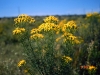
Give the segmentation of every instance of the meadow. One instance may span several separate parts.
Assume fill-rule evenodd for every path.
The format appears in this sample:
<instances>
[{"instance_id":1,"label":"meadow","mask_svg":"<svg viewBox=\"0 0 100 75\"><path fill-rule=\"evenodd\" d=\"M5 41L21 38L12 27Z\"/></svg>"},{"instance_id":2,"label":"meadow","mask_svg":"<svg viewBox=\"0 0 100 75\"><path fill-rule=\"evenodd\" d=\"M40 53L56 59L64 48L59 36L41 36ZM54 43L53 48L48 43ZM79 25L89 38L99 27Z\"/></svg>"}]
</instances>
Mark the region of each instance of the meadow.
<instances>
[{"instance_id":1,"label":"meadow","mask_svg":"<svg viewBox=\"0 0 100 75\"><path fill-rule=\"evenodd\" d=\"M88 13L84 15L57 15L49 16L51 15L43 16L31 16L24 14L14 17L8 17L0 18L0 66L0 75L100 75L99 71L100 71L100 23L100 14L96 12L92 13Z\"/></svg>"}]
</instances>

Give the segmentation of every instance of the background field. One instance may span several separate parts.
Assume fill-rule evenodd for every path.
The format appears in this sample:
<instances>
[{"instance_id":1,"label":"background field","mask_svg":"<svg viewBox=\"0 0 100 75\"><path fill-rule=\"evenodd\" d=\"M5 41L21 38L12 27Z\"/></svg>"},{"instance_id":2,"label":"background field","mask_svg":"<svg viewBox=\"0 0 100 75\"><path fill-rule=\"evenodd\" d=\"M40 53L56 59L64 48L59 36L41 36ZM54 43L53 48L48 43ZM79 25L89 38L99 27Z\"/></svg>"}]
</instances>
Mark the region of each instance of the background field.
<instances>
[{"instance_id":1,"label":"background field","mask_svg":"<svg viewBox=\"0 0 100 75\"><path fill-rule=\"evenodd\" d=\"M80 67L79 64L82 65L86 65L87 58L89 53L88 50L89 48L93 49L92 52L91 57L90 55L90 60L88 60L92 63L91 64L98 67L97 72L96 70L96 75L100 75L99 73L100 69L100 60L99 62L100 58L100 34L99 36L100 30L100 18L95 18L91 21L87 22L85 18L86 18L86 15L55 15L53 16L57 17L60 21L66 19L66 21L74 20L76 23L78 27L77 33L75 33L79 36L81 36L84 41L78 48L75 48L76 50L80 48L81 48L80 51L76 52L76 57L75 68L78 64L78 67ZM14 18L17 18L15 17L2 17L4 18L0 18L0 75L22 75L19 70L17 66L18 61L25 58L25 53L24 55L23 48L21 46L20 42L18 42L17 38L12 35L12 32L14 28L13 23L14 25ZM43 21L44 17L47 17L45 16L31 16L34 17L36 21L32 27L33 28L34 28L40 25ZM83 72L85 72L85 75L87 75L85 70L79 70L79 75L83 75ZM95 43L92 45L93 41ZM91 31L92 28L92 33ZM90 46L91 44L92 46ZM92 47L94 48L91 48Z\"/></svg>"}]
</instances>

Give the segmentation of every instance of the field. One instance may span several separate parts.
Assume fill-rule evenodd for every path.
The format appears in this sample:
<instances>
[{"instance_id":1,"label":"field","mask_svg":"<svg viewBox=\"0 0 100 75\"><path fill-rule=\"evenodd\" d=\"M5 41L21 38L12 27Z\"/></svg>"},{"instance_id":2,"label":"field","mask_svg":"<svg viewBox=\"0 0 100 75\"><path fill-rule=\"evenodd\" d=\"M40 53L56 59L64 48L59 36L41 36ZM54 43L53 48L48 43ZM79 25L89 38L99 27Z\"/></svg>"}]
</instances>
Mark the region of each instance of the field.
<instances>
[{"instance_id":1,"label":"field","mask_svg":"<svg viewBox=\"0 0 100 75\"><path fill-rule=\"evenodd\" d=\"M95 12L96 13L90 13L83 15L60 15L48 16L50 15L44 16L30 16L22 14L17 17L8 17L0 18L0 75L100 75L99 71L100 71L100 23L100 14Z\"/></svg>"}]
</instances>

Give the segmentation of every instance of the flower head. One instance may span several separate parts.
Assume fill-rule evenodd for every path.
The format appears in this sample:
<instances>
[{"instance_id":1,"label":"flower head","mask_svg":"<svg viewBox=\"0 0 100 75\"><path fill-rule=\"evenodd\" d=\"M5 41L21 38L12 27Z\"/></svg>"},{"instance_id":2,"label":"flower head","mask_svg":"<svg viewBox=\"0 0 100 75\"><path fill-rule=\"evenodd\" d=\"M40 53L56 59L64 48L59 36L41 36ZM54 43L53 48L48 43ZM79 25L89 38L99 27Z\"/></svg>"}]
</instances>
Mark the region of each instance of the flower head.
<instances>
[{"instance_id":1,"label":"flower head","mask_svg":"<svg viewBox=\"0 0 100 75\"><path fill-rule=\"evenodd\" d=\"M75 21L71 20L73 21L70 21L66 24L65 25L66 27L72 29L76 29L77 27Z\"/></svg>"},{"instance_id":2,"label":"flower head","mask_svg":"<svg viewBox=\"0 0 100 75\"><path fill-rule=\"evenodd\" d=\"M41 34L37 33L32 35L31 34L30 39L34 39L34 40L42 38L43 38L45 37Z\"/></svg>"},{"instance_id":3,"label":"flower head","mask_svg":"<svg viewBox=\"0 0 100 75\"><path fill-rule=\"evenodd\" d=\"M72 61L72 58L68 56L63 56L63 58L62 59L66 62L64 63L68 63Z\"/></svg>"},{"instance_id":4,"label":"flower head","mask_svg":"<svg viewBox=\"0 0 100 75\"><path fill-rule=\"evenodd\" d=\"M54 30L55 26L55 24L53 23L44 23L40 25L38 29L41 31L48 32L46 31Z\"/></svg>"},{"instance_id":5,"label":"flower head","mask_svg":"<svg viewBox=\"0 0 100 75\"><path fill-rule=\"evenodd\" d=\"M53 16L48 16L50 17L46 17L44 20L44 22L50 22L48 23L52 22L55 23L53 22L58 22L58 18L57 18Z\"/></svg>"},{"instance_id":6,"label":"flower head","mask_svg":"<svg viewBox=\"0 0 100 75\"><path fill-rule=\"evenodd\" d=\"M35 19L25 14L22 14L20 15L16 18L14 19L15 23L15 25L19 25L21 23L29 23L30 24L34 22L35 20Z\"/></svg>"},{"instance_id":7,"label":"flower head","mask_svg":"<svg viewBox=\"0 0 100 75\"><path fill-rule=\"evenodd\" d=\"M90 71L95 70L98 68L92 65L83 65L79 67L82 69L86 69Z\"/></svg>"},{"instance_id":8,"label":"flower head","mask_svg":"<svg viewBox=\"0 0 100 75\"><path fill-rule=\"evenodd\" d=\"M20 60L17 66L20 67L25 64L26 64L26 61L25 60L21 60L21 62Z\"/></svg>"},{"instance_id":9,"label":"flower head","mask_svg":"<svg viewBox=\"0 0 100 75\"><path fill-rule=\"evenodd\" d=\"M90 70L94 70L98 69L94 66L89 66L88 70L89 69Z\"/></svg>"},{"instance_id":10,"label":"flower head","mask_svg":"<svg viewBox=\"0 0 100 75\"><path fill-rule=\"evenodd\" d=\"M36 28L34 28L31 30L31 34L35 34L40 32L40 30Z\"/></svg>"},{"instance_id":11,"label":"flower head","mask_svg":"<svg viewBox=\"0 0 100 75\"><path fill-rule=\"evenodd\" d=\"M13 35L23 34L21 33L25 32L25 28L18 28L18 27L14 30L13 31Z\"/></svg>"},{"instance_id":12,"label":"flower head","mask_svg":"<svg viewBox=\"0 0 100 75\"><path fill-rule=\"evenodd\" d=\"M86 17L91 17L92 15L92 13L88 13L87 12Z\"/></svg>"},{"instance_id":13,"label":"flower head","mask_svg":"<svg viewBox=\"0 0 100 75\"><path fill-rule=\"evenodd\" d=\"M56 37L56 42L58 42L61 38L62 37L58 37L57 39Z\"/></svg>"},{"instance_id":14,"label":"flower head","mask_svg":"<svg viewBox=\"0 0 100 75\"><path fill-rule=\"evenodd\" d=\"M77 29L77 25L76 25L75 21L71 20L73 21L68 21L68 22L64 24L64 23L59 24L58 27L60 31L61 29L61 32L67 32L65 31L69 32L73 30Z\"/></svg>"}]
</instances>

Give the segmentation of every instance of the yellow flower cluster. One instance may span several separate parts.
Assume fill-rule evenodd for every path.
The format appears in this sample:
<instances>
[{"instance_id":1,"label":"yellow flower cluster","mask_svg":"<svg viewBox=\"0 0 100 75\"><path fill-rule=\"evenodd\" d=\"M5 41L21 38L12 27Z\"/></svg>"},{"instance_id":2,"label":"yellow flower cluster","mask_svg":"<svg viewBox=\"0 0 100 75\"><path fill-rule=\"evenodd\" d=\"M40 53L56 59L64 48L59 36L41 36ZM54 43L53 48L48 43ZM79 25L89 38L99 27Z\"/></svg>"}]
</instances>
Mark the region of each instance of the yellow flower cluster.
<instances>
[{"instance_id":1,"label":"yellow flower cluster","mask_svg":"<svg viewBox=\"0 0 100 75\"><path fill-rule=\"evenodd\" d=\"M33 34L39 33L41 31L39 29L35 28L33 28L30 33Z\"/></svg>"},{"instance_id":2,"label":"yellow flower cluster","mask_svg":"<svg viewBox=\"0 0 100 75\"><path fill-rule=\"evenodd\" d=\"M58 22L58 18L54 17L55 16L48 16L50 17L46 17L44 20L44 22Z\"/></svg>"},{"instance_id":3,"label":"yellow flower cluster","mask_svg":"<svg viewBox=\"0 0 100 75\"><path fill-rule=\"evenodd\" d=\"M64 37L68 40L70 40L74 41L77 37L70 33L66 32L60 37Z\"/></svg>"},{"instance_id":4,"label":"yellow flower cluster","mask_svg":"<svg viewBox=\"0 0 100 75\"><path fill-rule=\"evenodd\" d=\"M68 37L74 35L68 32L64 32L64 34L60 37Z\"/></svg>"},{"instance_id":5,"label":"yellow flower cluster","mask_svg":"<svg viewBox=\"0 0 100 75\"><path fill-rule=\"evenodd\" d=\"M94 12L92 13L87 13L86 16L87 18L92 16L96 16L100 14L98 12Z\"/></svg>"},{"instance_id":6,"label":"yellow flower cluster","mask_svg":"<svg viewBox=\"0 0 100 75\"><path fill-rule=\"evenodd\" d=\"M66 19L62 20L61 20L57 26L55 28L56 34L60 34L58 33L63 30L61 29L63 28L65 23L66 23ZM66 27L65 30L62 31L66 31Z\"/></svg>"},{"instance_id":7,"label":"yellow flower cluster","mask_svg":"<svg viewBox=\"0 0 100 75\"><path fill-rule=\"evenodd\" d=\"M68 22L67 21L65 18L63 21L62 19L59 23L60 28L61 27Z\"/></svg>"},{"instance_id":8,"label":"yellow flower cluster","mask_svg":"<svg viewBox=\"0 0 100 75\"><path fill-rule=\"evenodd\" d=\"M59 28L60 30L60 27L62 32L66 32L67 28L66 24L65 24L61 27L60 25Z\"/></svg>"},{"instance_id":9,"label":"yellow flower cluster","mask_svg":"<svg viewBox=\"0 0 100 75\"><path fill-rule=\"evenodd\" d=\"M18 16L19 17L14 19L15 23L15 24L19 25L21 23L25 23L23 22L27 23L31 23L30 24L34 22L35 20L35 19L25 14L22 14Z\"/></svg>"},{"instance_id":10,"label":"yellow flower cluster","mask_svg":"<svg viewBox=\"0 0 100 75\"><path fill-rule=\"evenodd\" d=\"M51 30L55 30L54 29L56 25L53 23L44 23L40 25L38 29L41 31L45 31L43 32L47 31L46 32Z\"/></svg>"},{"instance_id":11,"label":"yellow flower cluster","mask_svg":"<svg viewBox=\"0 0 100 75\"><path fill-rule=\"evenodd\" d=\"M71 41L76 44L80 44L82 42L80 41L79 41L78 37L77 37L72 34L68 32L65 32L62 36L57 38L56 41L57 42L61 39L63 38L63 42L66 43L67 41Z\"/></svg>"},{"instance_id":12,"label":"yellow flower cluster","mask_svg":"<svg viewBox=\"0 0 100 75\"><path fill-rule=\"evenodd\" d=\"M82 42L80 41L79 41L78 37L74 36L75 35L71 35L67 38L64 39L67 39L63 41L66 42L67 42L67 40L73 41L71 42L74 44L80 44Z\"/></svg>"},{"instance_id":13,"label":"yellow flower cluster","mask_svg":"<svg viewBox=\"0 0 100 75\"><path fill-rule=\"evenodd\" d=\"M62 37L58 37L56 40L57 43L61 38Z\"/></svg>"},{"instance_id":14,"label":"yellow flower cluster","mask_svg":"<svg viewBox=\"0 0 100 75\"><path fill-rule=\"evenodd\" d=\"M92 15L92 13L88 13L87 15L86 13L86 17L91 17Z\"/></svg>"},{"instance_id":15,"label":"yellow flower cluster","mask_svg":"<svg viewBox=\"0 0 100 75\"><path fill-rule=\"evenodd\" d=\"M92 13L95 15L96 15L100 14L97 12Z\"/></svg>"},{"instance_id":16,"label":"yellow flower cluster","mask_svg":"<svg viewBox=\"0 0 100 75\"><path fill-rule=\"evenodd\" d=\"M70 21L66 24L65 25L66 27L72 29L76 29L77 27L75 21L71 20L73 21Z\"/></svg>"},{"instance_id":17,"label":"yellow flower cluster","mask_svg":"<svg viewBox=\"0 0 100 75\"><path fill-rule=\"evenodd\" d=\"M69 41L67 40L73 41L77 43L80 43L77 37L70 33L70 30L73 29L73 30L77 28L77 27L74 21L73 20L68 22L67 23L68 24L63 24L67 22L65 21L67 20L63 20L58 24L60 25L58 25L54 23L59 21L58 20L57 18L53 16L48 16L50 17L46 17L44 20L45 23L43 23L37 28L33 28L30 33L31 34L30 38L33 39L43 38L44 37L41 33L41 32L56 31L57 35L60 31L63 32L63 35L57 38L56 41L56 42L63 38L64 38L63 41L65 42ZM19 24L25 22L31 23L35 21L34 18L32 18L29 16L25 14L22 14L17 17L19 18L14 19L15 23L15 24ZM21 34L26 31L25 28L21 28L17 27L14 31L13 29L13 35Z\"/></svg>"},{"instance_id":18,"label":"yellow flower cluster","mask_svg":"<svg viewBox=\"0 0 100 75\"><path fill-rule=\"evenodd\" d=\"M74 40L78 37L71 35L70 35L69 38L70 40Z\"/></svg>"},{"instance_id":19,"label":"yellow flower cluster","mask_svg":"<svg viewBox=\"0 0 100 75\"><path fill-rule=\"evenodd\" d=\"M63 56L62 59L67 63L71 62L72 60L72 58L68 56Z\"/></svg>"},{"instance_id":20,"label":"yellow flower cluster","mask_svg":"<svg viewBox=\"0 0 100 75\"><path fill-rule=\"evenodd\" d=\"M20 67L25 64L26 64L26 61L25 60L21 60L21 62L20 60L17 66Z\"/></svg>"},{"instance_id":21,"label":"yellow flower cluster","mask_svg":"<svg viewBox=\"0 0 100 75\"><path fill-rule=\"evenodd\" d=\"M69 21L65 24L59 24L58 26L58 30L62 30L60 31L65 32L67 31L70 32L70 30L75 30L77 27L76 23L72 20L73 21Z\"/></svg>"},{"instance_id":22,"label":"yellow flower cluster","mask_svg":"<svg viewBox=\"0 0 100 75\"><path fill-rule=\"evenodd\" d=\"M13 35L23 34L21 33L25 32L25 28L18 28L18 27L14 30L13 31Z\"/></svg>"},{"instance_id":23,"label":"yellow flower cluster","mask_svg":"<svg viewBox=\"0 0 100 75\"><path fill-rule=\"evenodd\" d=\"M41 34L37 33L32 35L31 34L30 39L34 39L34 40L42 38L43 38L45 37Z\"/></svg>"},{"instance_id":24,"label":"yellow flower cluster","mask_svg":"<svg viewBox=\"0 0 100 75\"><path fill-rule=\"evenodd\" d=\"M89 68L87 69L92 70L96 70L98 68L94 66L89 66Z\"/></svg>"}]
</instances>

